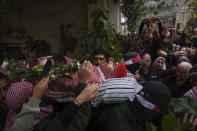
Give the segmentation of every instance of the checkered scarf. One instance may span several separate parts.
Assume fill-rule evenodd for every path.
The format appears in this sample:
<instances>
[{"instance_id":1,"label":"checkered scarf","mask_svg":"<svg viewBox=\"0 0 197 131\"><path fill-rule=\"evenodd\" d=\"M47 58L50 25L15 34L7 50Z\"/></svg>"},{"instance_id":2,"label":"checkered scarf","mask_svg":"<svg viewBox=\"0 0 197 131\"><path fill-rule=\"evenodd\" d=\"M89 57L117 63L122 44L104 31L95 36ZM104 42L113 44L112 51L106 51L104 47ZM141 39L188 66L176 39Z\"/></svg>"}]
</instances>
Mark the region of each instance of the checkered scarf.
<instances>
[{"instance_id":1,"label":"checkered scarf","mask_svg":"<svg viewBox=\"0 0 197 131\"><path fill-rule=\"evenodd\" d=\"M10 109L8 114L6 122L6 126L4 130L6 131L12 126L13 122L13 120L15 117L20 111L23 105L23 104L28 102L29 98L32 94L33 90L32 91L33 85L31 83L27 82L17 82L13 84L12 84L10 88L8 90L6 94L6 101L7 105Z\"/></svg>"},{"instance_id":2,"label":"checkered scarf","mask_svg":"<svg viewBox=\"0 0 197 131\"><path fill-rule=\"evenodd\" d=\"M113 78L117 78L118 66L116 66L114 67L114 71L113 72L109 72L105 67L104 65L100 65L100 69L103 73L105 77L105 79Z\"/></svg>"},{"instance_id":3,"label":"checkered scarf","mask_svg":"<svg viewBox=\"0 0 197 131\"><path fill-rule=\"evenodd\" d=\"M72 78L68 76L63 75L63 76L58 77L56 80L55 79L52 85L52 89L53 91L62 92L75 91L77 84L77 82Z\"/></svg>"},{"instance_id":4,"label":"checkered scarf","mask_svg":"<svg viewBox=\"0 0 197 131\"><path fill-rule=\"evenodd\" d=\"M64 75L59 77L52 83L51 89L47 92L46 96L54 99L60 102L69 102L73 100L75 95L75 93L74 93L77 86L77 84L76 75L74 78L67 76Z\"/></svg>"},{"instance_id":5,"label":"checkered scarf","mask_svg":"<svg viewBox=\"0 0 197 131\"><path fill-rule=\"evenodd\" d=\"M64 103L73 101L75 96L75 94L74 92L77 86L77 82L74 77L74 79L67 76L59 76L52 84L51 89L46 93L46 97L49 97L54 99L60 103L64 102ZM41 109L33 125L33 128L41 121L47 117L49 117L53 112L53 107L50 103L47 107L41 107Z\"/></svg>"}]
</instances>

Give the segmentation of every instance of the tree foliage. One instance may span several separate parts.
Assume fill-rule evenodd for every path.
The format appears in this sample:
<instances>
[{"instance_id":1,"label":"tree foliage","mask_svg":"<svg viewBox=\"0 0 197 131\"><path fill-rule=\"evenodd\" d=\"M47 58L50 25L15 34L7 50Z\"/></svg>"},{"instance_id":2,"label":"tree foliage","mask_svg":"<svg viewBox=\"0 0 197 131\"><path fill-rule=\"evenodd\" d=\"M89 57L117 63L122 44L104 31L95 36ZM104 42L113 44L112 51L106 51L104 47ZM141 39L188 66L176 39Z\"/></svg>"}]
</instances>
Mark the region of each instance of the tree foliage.
<instances>
[{"instance_id":1,"label":"tree foliage","mask_svg":"<svg viewBox=\"0 0 197 131\"><path fill-rule=\"evenodd\" d=\"M41 73L43 72L44 68L44 64L40 64L36 65L32 68L30 68L26 67L22 61L17 61L12 59L8 60L8 59L6 60L8 64L6 65L5 69L11 73L13 75L9 75L9 79L12 81L21 81L21 80L25 81L36 82L40 80ZM63 63L57 63L53 64L50 70L48 76L49 74L50 82L53 80L54 80L59 77L65 75L65 73L70 73L73 77L74 75L74 73L78 71L78 65L76 60L73 60L75 61L71 64L66 65Z\"/></svg>"},{"instance_id":2,"label":"tree foliage","mask_svg":"<svg viewBox=\"0 0 197 131\"><path fill-rule=\"evenodd\" d=\"M128 31L133 32L137 31L138 27L139 24L142 18L142 17L146 16L147 12L146 13L147 7L143 4L145 4L144 0L122 0L121 5L121 9L122 13L126 19L126 22L125 22L128 27Z\"/></svg>"},{"instance_id":3,"label":"tree foliage","mask_svg":"<svg viewBox=\"0 0 197 131\"><path fill-rule=\"evenodd\" d=\"M98 1L97 2L97 7L91 14L92 19L92 23L89 28L88 31L85 32L85 36L82 41L80 46L81 48L85 48L87 53L91 53L94 49L100 48L105 50L117 60L120 60L122 57L121 53L122 49L122 47L120 43L119 43L117 39L117 35L114 29L113 30L113 25L109 22L108 18L108 14L107 1L105 0L100 0Z\"/></svg>"},{"instance_id":4,"label":"tree foliage","mask_svg":"<svg viewBox=\"0 0 197 131\"><path fill-rule=\"evenodd\" d=\"M170 115L165 116L162 122L162 131L195 131L197 130L197 126L193 128L193 125L191 123L187 122L183 123L179 121L175 118L174 114L170 114ZM171 105L174 112L186 112L191 114L195 116L197 115L197 103L196 99L188 98L179 98L179 99L172 101L170 105ZM147 123L147 131L155 131L155 127L156 128L152 123Z\"/></svg>"},{"instance_id":5,"label":"tree foliage","mask_svg":"<svg viewBox=\"0 0 197 131\"><path fill-rule=\"evenodd\" d=\"M143 17L145 17L149 15L156 15L161 11L165 9L173 8L173 7L177 6L177 3L173 1L169 3L168 3L163 0L154 0L150 2L156 2L156 6L150 6L146 5L146 0L122 0L121 3L121 10L123 15L126 20L125 25L126 23L129 32L136 32Z\"/></svg>"}]
</instances>

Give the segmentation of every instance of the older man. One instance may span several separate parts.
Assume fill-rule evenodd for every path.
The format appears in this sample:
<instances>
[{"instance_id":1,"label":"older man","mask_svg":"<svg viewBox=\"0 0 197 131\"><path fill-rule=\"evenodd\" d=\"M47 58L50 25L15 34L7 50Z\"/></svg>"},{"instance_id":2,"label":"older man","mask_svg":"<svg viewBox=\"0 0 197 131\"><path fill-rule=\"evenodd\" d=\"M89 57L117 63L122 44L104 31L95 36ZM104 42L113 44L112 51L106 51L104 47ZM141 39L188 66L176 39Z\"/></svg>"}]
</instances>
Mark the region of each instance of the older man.
<instances>
[{"instance_id":1,"label":"older man","mask_svg":"<svg viewBox=\"0 0 197 131\"><path fill-rule=\"evenodd\" d=\"M139 73L140 75L140 81L138 82L142 82L142 83L150 79L151 73L151 58L150 54L146 53L145 53L140 57L147 62L146 63L146 64L143 65Z\"/></svg>"}]
</instances>

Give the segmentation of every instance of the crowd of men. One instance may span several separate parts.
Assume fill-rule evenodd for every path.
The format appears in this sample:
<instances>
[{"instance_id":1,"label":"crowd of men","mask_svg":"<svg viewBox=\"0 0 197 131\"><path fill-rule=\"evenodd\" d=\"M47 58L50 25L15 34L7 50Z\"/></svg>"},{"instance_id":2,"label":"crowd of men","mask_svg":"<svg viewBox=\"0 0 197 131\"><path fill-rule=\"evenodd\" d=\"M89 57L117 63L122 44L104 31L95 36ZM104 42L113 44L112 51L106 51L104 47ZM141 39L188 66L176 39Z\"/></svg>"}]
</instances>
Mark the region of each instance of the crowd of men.
<instances>
[{"instance_id":1,"label":"crowd of men","mask_svg":"<svg viewBox=\"0 0 197 131\"><path fill-rule=\"evenodd\" d=\"M12 73L1 68L0 79L0 130L7 131L55 131L84 131L142 131L146 130L146 123L151 122L160 130L162 130L161 125L163 117L168 114L172 113L171 107L169 107L169 103L174 99L186 97L197 98L197 56L196 52L197 44L196 38L197 32L196 27L193 31L193 38L191 41L187 36L188 30L185 28L181 37L179 40L174 40L172 31L166 26L163 26L158 18L146 19L142 21L139 30L137 45L138 47L123 54L123 60L119 62L103 49L97 49L92 52L92 61L85 60L72 78L66 71L64 75L58 77L49 85L49 77L45 77L36 84L30 81L25 81L13 82L8 79L8 75L12 75ZM54 56L38 58L35 63L31 66L27 64L27 68L32 68L38 64L46 64L47 59L55 62ZM73 60L66 56L58 60L65 61L65 65L71 64ZM190 121L195 128L197 122L194 115ZM184 117L176 115L178 120Z\"/></svg>"}]
</instances>

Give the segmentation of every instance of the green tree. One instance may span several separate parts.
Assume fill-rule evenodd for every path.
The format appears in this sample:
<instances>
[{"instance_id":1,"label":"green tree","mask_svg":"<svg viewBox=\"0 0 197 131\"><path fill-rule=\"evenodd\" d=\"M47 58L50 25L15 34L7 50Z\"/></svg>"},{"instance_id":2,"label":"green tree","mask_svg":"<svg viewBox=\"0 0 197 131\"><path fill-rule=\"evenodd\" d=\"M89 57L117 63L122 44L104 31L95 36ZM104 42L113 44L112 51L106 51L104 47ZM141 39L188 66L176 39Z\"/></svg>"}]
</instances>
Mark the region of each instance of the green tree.
<instances>
[{"instance_id":1,"label":"green tree","mask_svg":"<svg viewBox=\"0 0 197 131\"><path fill-rule=\"evenodd\" d=\"M138 28L140 22L142 18L142 17L146 16L147 12L145 11L148 9L145 5L145 1L143 0L122 0L121 5L121 10L123 15L126 19L126 22L125 22L128 28L128 31L132 32L136 32Z\"/></svg>"},{"instance_id":2,"label":"green tree","mask_svg":"<svg viewBox=\"0 0 197 131\"><path fill-rule=\"evenodd\" d=\"M149 7L144 4L148 1L146 0L122 0L121 3L121 11L123 15L126 20L125 24L127 25L127 28L129 32L136 32L138 28L140 23L141 23L143 17L145 17L149 15L155 15L157 14L164 9L169 9L174 7L178 5L173 1L168 3L162 0L157 0L151 1L156 3L156 6L152 7L151 6Z\"/></svg>"},{"instance_id":3,"label":"green tree","mask_svg":"<svg viewBox=\"0 0 197 131\"><path fill-rule=\"evenodd\" d=\"M109 1L103 0L96 1L94 0L93 1L89 1L91 5L92 4L96 4L96 6L95 10L91 13L92 21L91 25L89 27L88 31L85 32L85 36L82 41L80 45L82 45L79 47L85 49L87 53L92 53L93 50L99 48L104 49L118 61L122 58L122 53L121 55L122 48L121 44L118 42L117 38L117 34L114 29L112 24L109 22L108 17L108 9L107 2Z\"/></svg>"}]
</instances>

